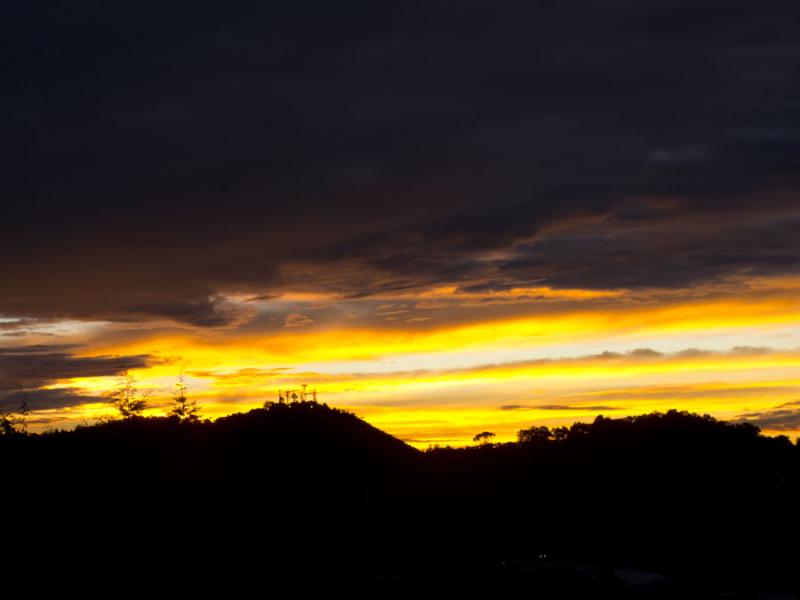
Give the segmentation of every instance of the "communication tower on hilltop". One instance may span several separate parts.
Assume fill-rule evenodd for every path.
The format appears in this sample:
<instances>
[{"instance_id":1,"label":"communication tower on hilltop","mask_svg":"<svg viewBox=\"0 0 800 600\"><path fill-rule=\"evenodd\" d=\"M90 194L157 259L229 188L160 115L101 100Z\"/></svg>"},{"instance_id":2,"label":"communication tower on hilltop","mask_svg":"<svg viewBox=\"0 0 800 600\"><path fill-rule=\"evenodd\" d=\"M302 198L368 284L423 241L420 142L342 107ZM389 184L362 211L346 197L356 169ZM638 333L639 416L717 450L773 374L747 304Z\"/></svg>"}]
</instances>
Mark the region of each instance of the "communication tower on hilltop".
<instances>
[{"instance_id":1,"label":"communication tower on hilltop","mask_svg":"<svg viewBox=\"0 0 800 600\"><path fill-rule=\"evenodd\" d=\"M302 384L300 389L287 389L278 391L278 402L282 404L286 404L298 402L305 402L309 400L309 396L313 402L317 402L317 389L308 390L308 384Z\"/></svg>"}]
</instances>

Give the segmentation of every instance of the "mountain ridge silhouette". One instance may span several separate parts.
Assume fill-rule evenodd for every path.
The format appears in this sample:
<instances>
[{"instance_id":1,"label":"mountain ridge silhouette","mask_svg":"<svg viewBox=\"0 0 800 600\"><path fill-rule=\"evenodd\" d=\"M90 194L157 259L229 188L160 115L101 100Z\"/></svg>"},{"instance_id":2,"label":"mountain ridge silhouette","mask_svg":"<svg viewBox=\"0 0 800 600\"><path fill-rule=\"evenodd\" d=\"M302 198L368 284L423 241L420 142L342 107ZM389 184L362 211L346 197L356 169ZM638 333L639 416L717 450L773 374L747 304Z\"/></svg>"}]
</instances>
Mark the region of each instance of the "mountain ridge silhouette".
<instances>
[{"instance_id":1,"label":"mountain ridge silhouette","mask_svg":"<svg viewBox=\"0 0 800 600\"><path fill-rule=\"evenodd\" d=\"M691 594L729 580L750 590L768 584L783 590L797 585L796 551L781 542L799 532L794 513L800 499L800 451L788 439L763 437L756 427L675 411L615 419L597 417L593 422L552 429L536 427L520 431L520 442L418 451L350 413L313 402L273 405L209 422L187 423L171 417L134 418L66 431L0 437L4 484L1 505L9 538L50 567L75 559L69 546L74 534L92 542L89 556L111 574L143 553L155 564L178 564L184 570L208 560L219 573L266 573L277 581L334 580L385 594L406 592L422 581L475 591L484 588L558 590L628 589L615 574L641 568L659 574L647 589L674 592L690 578ZM589 571L605 574L597 581L585 575Z\"/></svg>"}]
</instances>

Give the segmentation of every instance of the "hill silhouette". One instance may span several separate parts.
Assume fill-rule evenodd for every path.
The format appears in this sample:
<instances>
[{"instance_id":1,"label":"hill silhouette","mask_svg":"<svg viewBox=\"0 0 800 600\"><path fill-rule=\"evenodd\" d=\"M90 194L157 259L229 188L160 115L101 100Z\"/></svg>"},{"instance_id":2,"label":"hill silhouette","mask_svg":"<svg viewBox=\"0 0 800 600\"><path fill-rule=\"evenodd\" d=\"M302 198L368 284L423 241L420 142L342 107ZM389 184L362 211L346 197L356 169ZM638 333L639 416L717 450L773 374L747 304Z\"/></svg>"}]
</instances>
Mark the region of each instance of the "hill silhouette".
<instances>
[{"instance_id":1,"label":"hill silhouette","mask_svg":"<svg viewBox=\"0 0 800 600\"><path fill-rule=\"evenodd\" d=\"M763 437L755 427L674 411L621 419L603 419L552 430L540 426L520 431L520 442L420 452L346 412L313 402L274 405L210 422L184 423L175 418L134 418L69 431L0 437L6 550L15 549L17 568L72 565L76 535L89 548L79 558L118 578L152 569L184 582L207 581L213 572L233 585L256 577L291 583L297 588L346 582L354 590L389 597L407 595L424 582L426 589L468 593L528 590L544 597L606 592L627 597L668 596L717 597L721 590L797 590L797 544L784 544L798 533L796 513L800 498L800 450L787 439Z\"/></svg>"}]
</instances>

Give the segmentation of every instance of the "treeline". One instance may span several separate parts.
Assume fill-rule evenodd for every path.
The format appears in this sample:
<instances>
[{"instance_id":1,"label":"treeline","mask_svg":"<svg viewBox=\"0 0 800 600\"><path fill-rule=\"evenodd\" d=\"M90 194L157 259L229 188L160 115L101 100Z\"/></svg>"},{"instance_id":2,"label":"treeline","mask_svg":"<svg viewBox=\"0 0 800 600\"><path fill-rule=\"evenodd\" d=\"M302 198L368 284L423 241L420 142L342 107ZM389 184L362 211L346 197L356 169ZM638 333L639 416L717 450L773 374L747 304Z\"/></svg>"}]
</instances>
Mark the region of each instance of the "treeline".
<instances>
[{"instance_id":1,"label":"treeline","mask_svg":"<svg viewBox=\"0 0 800 600\"><path fill-rule=\"evenodd\" d=\"M125 556L131 548L145 546L151 561L202 560L212 552L218 569L265 569L276 577L308 570L330 577L358 577L389 573L409 586L421 578L455 578L459 586L532 585L530 572L512 566L526 560L567 565L569 586L586 578L578 565L633 566L662 573L667 581L733 581L752 588L767 583L782 589L796 585L797 544L785 544L800 532L795 514L800 502L800 449L786 438L765 437L753 425L724 423L711 417L673 411L619 419L600 418L566 428L531 427L520 431L518 443L494 444L487 435L469 449L434 448L422 453L347 413L312 401L271 405L211 422L175 417L134 417L66 432L0 436L3 522L37 530L57 516L106 549L96 559ZM55 542L44 549L59 556L65 551ZM24 539L40 540L28 530Z\"/></svg>"}]
</instances>

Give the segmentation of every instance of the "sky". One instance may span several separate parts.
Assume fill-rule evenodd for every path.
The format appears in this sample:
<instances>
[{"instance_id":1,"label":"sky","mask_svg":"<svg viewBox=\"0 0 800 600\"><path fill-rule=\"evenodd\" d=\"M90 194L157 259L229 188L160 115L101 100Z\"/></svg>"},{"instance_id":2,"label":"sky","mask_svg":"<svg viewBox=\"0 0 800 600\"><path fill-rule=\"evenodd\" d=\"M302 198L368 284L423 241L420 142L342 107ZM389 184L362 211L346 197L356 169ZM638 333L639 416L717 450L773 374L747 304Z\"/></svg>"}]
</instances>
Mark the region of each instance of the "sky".
<instances>
[{"instance_id":1,"label":"sky","mask_svg":"<svg viewBox=\"0 0 800 600\"><path fill-rule=\"evenodd\" d=\"M250 409L306 384L319 400L348 410L416 446L468 444L481 431L492 431L498 441L514 440L518 429L675 408L758 425L769 434L800 435L800 48L797 2L680 0L537 2L236 2L29 2L5 9L0 38L0 157L3 167L0 231L0 409L13 411L26 401L30 430L76 426L113 413L108 401L126 372L148 398L148 414L163 414L181 376L208 418Z\"/></svg>"}]
</instances>

